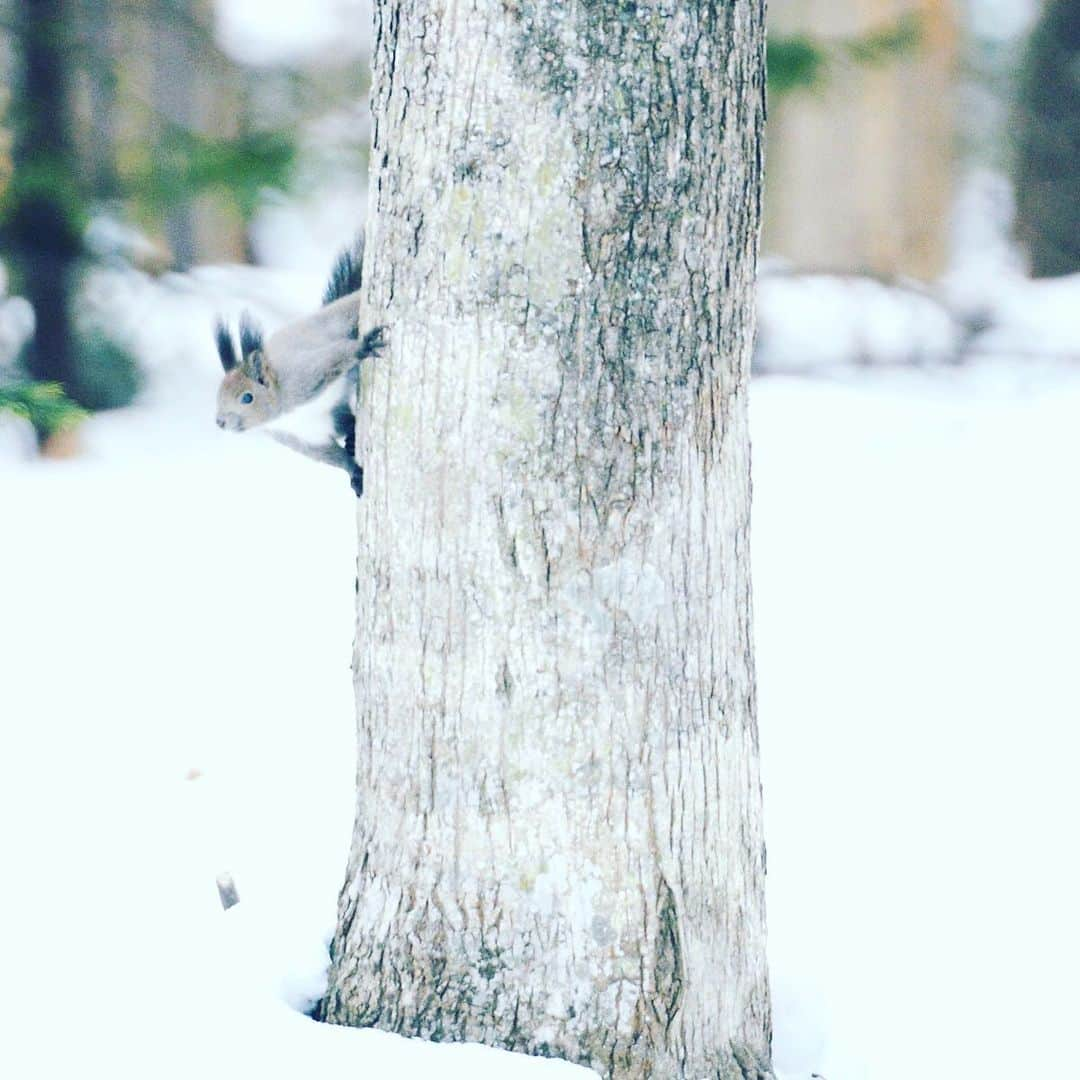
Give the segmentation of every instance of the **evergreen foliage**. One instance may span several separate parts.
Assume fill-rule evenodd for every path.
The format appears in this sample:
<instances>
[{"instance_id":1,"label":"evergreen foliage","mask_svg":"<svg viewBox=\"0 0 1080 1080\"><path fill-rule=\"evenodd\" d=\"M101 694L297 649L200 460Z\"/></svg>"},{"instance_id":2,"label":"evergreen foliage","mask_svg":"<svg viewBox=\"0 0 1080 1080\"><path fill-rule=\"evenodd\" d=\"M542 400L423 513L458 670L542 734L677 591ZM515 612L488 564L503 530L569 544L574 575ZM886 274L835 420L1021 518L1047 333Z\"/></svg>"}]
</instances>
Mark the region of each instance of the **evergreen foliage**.
<instances>
[{"instance_id":1,"label":"evergreen foliage","mask_svg":"<svg viewBox=\"0 0 1080 1080\"><path fill-rule=\"evenodd\" d=\"M135 359L130 352L100 330L92 330L79 335L76 346L76 361L74 377L65 388L68 396L77 404L90 411L101 411L130 405L142 384L142 377Z\"/></svg>"},{"instance_id":2,"label":"evergreen foliage","mask_svg":"<svg viewBox=\"0 0 1080 1080\"><path fill-rule=\"evenodd\" d=\"M59 384L37 382L26 380L4 382L0 379L0 413L6 412L29 421L41 436L47 437L58 431L72 427L79 423L86 415L82 408L66 396Z\"/></svg>"},{"instance_id":3,"label":"evergreen foliage","mask_svg":"<svg viewBox=\"0 0 1080 1080\"><path fill-rule=\"evenodd\" d=\"M770 32L767 41L767 81L770 94L779 97L798 91L818 88L825 84L835 69L844 63L862 66L879 66L911 54L919 48L922 33L920 17L912 12L888 24L862 34L836 40L826 40L807 33L783 34Z\"/></svg>"},{"instance_id":4,"label":"evergreen foliage","mask_svg":"<svg viewBox=\"0 0 1080 1080\"><path fill-rule=\"evenodd\" d=\"M281 131L254 131L231 137L204 135L178 125L166 124L157 139L133 146L124 154L117 174L121 194L132 206L137 216L150 221L159 220L162 214L207 193L217 194L237 210L243 222L251 222L266 188L287 189L291 181L296 158L296 145L291 136Z\"/></svg>"},{"instance_id":5,"label":"evergreen foliage","mask_svg":"<svg viewBox=\"0 0 1080 1080\"><path fill-rule=\"evenodd\" d=\"M799 89L806 89L818 86L824 77L828 60L825 48L817 40L806 34L785 35L769 33L766 50L768 91L773 95L783 95Z\"/></svg>"},{"instance_id":6,"label":"evergreen foliage","mask_svg":"<svg viewBox=\"0 0 1080 1080\"><path fill-rule=\"evenodd\" d=\"M918 14L908 13L890 24L843 41L840 46L855 63L866 66L876 66L888 63L899 57L910 54L919 46L921 39L921 24Z\"/></svg>"}]
</instances>

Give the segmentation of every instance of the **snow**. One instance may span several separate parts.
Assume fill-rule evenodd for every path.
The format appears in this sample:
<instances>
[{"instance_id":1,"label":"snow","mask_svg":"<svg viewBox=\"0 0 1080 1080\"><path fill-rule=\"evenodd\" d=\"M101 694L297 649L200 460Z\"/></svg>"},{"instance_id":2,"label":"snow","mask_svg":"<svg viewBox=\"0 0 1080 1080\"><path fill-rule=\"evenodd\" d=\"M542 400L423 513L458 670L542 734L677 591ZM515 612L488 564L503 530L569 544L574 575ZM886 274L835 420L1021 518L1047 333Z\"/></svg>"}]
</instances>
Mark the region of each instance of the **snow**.
<instances>
[{"instance_id":1,"label":"snow","mask_svg":"<svg viewBox=\"0 0 1080 1080\"><path fill-rule=\"evenodd\" d=\"M126 328L153 365L153 388L141 406L87 423L82 457L61 463L25 459L0 432L0 530L4 559L0 636L5 899L0 944L4 959L2 1076L221 1077L507 1078L594 1075L566 1064L318 1025L302 1014L320 992L351 826L354 755L350 673L354 561L354 507L346 478L254 436L228 436L212 426L217 370L208 326L219 299L233 316L246 303L272 324L316 302L317 278L207 267L159 281L111 270L96 279L97 299L133 312ZM753 384L755 608L769 863L770 956L775 998L775 1061L781 1080L922 1080L1075 1074L1073 1016L1080 894L1070 863L1080 799L1072 776L1080 747L1076 661L1080 367L1004 356L947 368L846 371L825 381L774 375ZM1037 331L1061 345L1073 340L1080 282L1015 282L995 302L1000 347L1017 349ZM241 903L222 913L214 880L228 872Z\"/></svg>"},{"instance_id":2,"label":"snow","mask_svg":"<svg viewBox=\"0 0 1080 1080\"><path fill-rule=\"evenodd\" d=\"M1075 920L1080 894L1070 856L1080 804L1073 775L1080 694L1075 677L1076 611L1080 609L1080 512L1072 495L1080 456L1080 376L1069 369L1032 380L1020 363L948 376L868 377L844 386L764 380L752 397L755 444L755 600L767 835L772 976L776 995L776 1064L786 1077L873 1078L1074 1075L1074 981L1080 950Z\"/></svg>"},{"instance_id":3,"label":"snow","mask_svg":"<svg viewBox=\"0 0 1080 1080\"><path fill-rule=\"evenodd\" d=\"M966 0L963 5L970 31L973 35L999 41L1015 40L1028 32L1039 14L1039 0Z\"/></svg>"},{"instance_id":4,"label":"snow","mask_svg":"<svg viewBox=\"0 0 1080 1080\"><path fill-rule=\"evenodd\" d=\"M759 373L811 373L841 366L871 367L957 363L964 333L963 320L940 298L916 283L893 283L866 276L819 273L797 273L765 267L758 281L758 329L754 367Z\"/></svg>"},{"instance_id":5,"label":"snow","mask_svg":"<svg viewBox=\"0 0 1080 1080\"><path fill-rule=\"evenodd\" d=\"M349 664L352 638L354 503L346 478L259 439L221 434L212 424L215 376L208 322L199 317L176 322L177 342L194 326L205 338L197 357L177 347L174 371L161 373L155 398L140 408L98 417L84 427L85 454L73 463L0 461L5 576L0 622L4 724L0 805L5 827L4 1014L15 1037L0 1042L0 1074L30 1079L70 1075L256 1077L334 1076L459 1078L591 1075L563 1063L533 1062L479 1047L436 1047L379 1033L347 1031L316 1024L298 1012L319 996L351 828L354 749ZM241 903L222 913L214 880L224 871L234 876ZM178 300L167 282L154 310L159 318ZM198 312L197 280L187 284Z\"/></svg>"},{"instance_id":6,"label":"snow","mask_svg":"<svg viewBox=\"0 0 1080 1080\"><path fill-rule=\"evenodd\" d=\"M0 367L9 364L15 359L26 342L33 336L35 321L33 308L24 297L4 297L2 293L2 283L0 283Z\"/></svg>"},{"instance_id":7,"label":"snow","mask_svg":"<svg viewBox=\"0 0 1080 1080\"><path fill-rule=\"evenodd\" d=\"M320 279L326 268L351 239L347 232L343 235L342 222L355 222L357 231L365 218L366 186L343 177L334 181L313 182L304 190L288 194L267 192L251 226L251 240L260 264L278 271L296 271Z\"/></svg>"},{"instance_id":8,"label":"snow","mask_svg":"<svg viewBox=\"0 0 1080 1080\"><path fill-rule=\"evenodd\" d=\"M1035 281L1025 276L1023 259L1012 239L1013 196L1007 176L987 167L970 167L960 181L951 226L951 263L940 281L930 284L852 274L801 272L776 259L763 259L758 282L758 331L753 369L760 374L849 376L864 368L944 367L994 359L1026 360L1028 373L1042 365L1080 362L1080 275Z\"/></svg>"},{"instance_id":9,"label":"snow","mask_svg":"<svg viewBox=\"0 0 1080 1080\"><path fill-rule=\"evenodd\" d=\"M986 355L1022 357L1036 361L1080 361L1080 273L1064 277L1031 281L1022 279L1013 283L999 294L992 324L976 338L971 348Z\"/></svg>"}]
</instances>

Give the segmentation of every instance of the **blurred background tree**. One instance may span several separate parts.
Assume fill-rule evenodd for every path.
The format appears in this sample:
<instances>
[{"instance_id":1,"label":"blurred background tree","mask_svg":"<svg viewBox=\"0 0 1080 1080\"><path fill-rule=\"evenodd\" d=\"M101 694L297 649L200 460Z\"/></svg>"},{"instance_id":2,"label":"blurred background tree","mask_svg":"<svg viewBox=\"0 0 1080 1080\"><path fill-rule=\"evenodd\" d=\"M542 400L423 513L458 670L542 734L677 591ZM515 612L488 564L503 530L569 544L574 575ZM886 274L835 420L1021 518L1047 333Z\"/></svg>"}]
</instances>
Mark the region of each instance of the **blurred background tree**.
<instances>
[{"instance_id":1,"label":"blurred background tree","mask_svg":"<svg viewBox=\"0 0 1080 1080\"><path fill-rule=\"evenodd\" d=\"M83 277L101 258L132 260L151 270L185 269L197 262L256 261L250 226L269 191L290 191L298 175L299 132L342 103L362 101L367 75L347 54L338 66L322 64L313 70L279 63L245 65L230 57L217 43L213 0L0 0L1 68L13 92L0 101L0 116L11 157L0 140L0 250L13 292L24 294L34 309L35 332L19 359L19 368L29 379L60 385L63 393L91 410L128 404L139 387L136 365L123 342L79 311L78 295ZM361 124L350 144L357 173L362 168L366 133Z\"/></svg>"},{"instance_id":2,"label":"blurred background tree","mask_svg":"<svg viewBox=\"0 0 1080 1080\"><path fill-rule=\"evenodd\" d=\"M938 275L945 264L954 167L952 88L957 60L955 13L950 0L771 0L769 8L768 75L770 96L763 249L800 269L912 276L926 281Z\"/></svg>"},{"instance_id":3,"label":"blurred background tree","mask_svg":"<svg viewBox=\"0 0 1080 1080\"><path fill-rule=\"evenodd\" d=\"M126 403L140 386L133 349L148 369L154 360L145 341L122 341L122 323L95 301L101 268L133 265L152 274L221 262L270 263L304 276L318 274L342 240L343 223L362 220L368 135L366 99L371 0L313 0L302 10L244 0L0 0L0 279L31 302L9 319L14 301L0 296L0 365L10 364L5 379L49 382L92 410ZM1011 211L1007 171L1019 202L1016 232L1029 249L1036 274L1076 269L1077 145L1077 0L1048 0L1022 66L1020 46L1034 0L770 0L768 56L770 108L762 250L789 270L941 280L957 250L956 212L976 163L1000 180L998 205L963 219L995 218L993 228L1007 237ZM1006 105L1019 95L1012 155L1005 153ZM24 339L31 306L38 329L13 368L9 361ZM239 290L263 287L250 275L230 278ZM198 288L198 272L175 287Z\"/></svg>"},{"instance_id":4,"label":"blurred background tree","mask_svg":"<svg viewBox=\"0 0 1080 1080\"><path fill-rule=\"evenodd\" d=\"M1034 29L1021 64L1018 92L1014 178L1016 203L1016 235L1028 254L1032 274L1037 277L1064 275L1080 271L1080 0L1048 0Z\"/></svg>"},{"instance_id":5,"label":"blurred background tree","mask_svg":"<svg viewBox=\"0 0 1080 1080\"><path fill-rule=\"evenodd\" d=\"M31 378L59 382L70 394L77 383L74 331L70 313L75 271L82 248L82 236L86 223L86 204L72 138L66 55L74 40L66 0L17 0L9 9L9 27L17 53L16 96L9 109L14 131L13 156L14 171L8 179L0 205L0 237L10 262L14 284L29 300L35 312L35 333L24 362Z\"/></svg>"}]
</instances>

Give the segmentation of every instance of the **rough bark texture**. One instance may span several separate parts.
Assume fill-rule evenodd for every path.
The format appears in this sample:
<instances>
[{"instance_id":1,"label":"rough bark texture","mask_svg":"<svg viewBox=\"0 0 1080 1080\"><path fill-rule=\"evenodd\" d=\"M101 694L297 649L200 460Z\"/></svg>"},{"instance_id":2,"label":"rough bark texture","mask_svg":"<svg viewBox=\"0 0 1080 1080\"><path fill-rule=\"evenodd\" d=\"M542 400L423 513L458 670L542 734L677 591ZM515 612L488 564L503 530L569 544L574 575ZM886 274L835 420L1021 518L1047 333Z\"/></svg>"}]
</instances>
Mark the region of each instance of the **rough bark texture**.
<instances>
[{"instance_id":1,"label":"rough bark texture","mask_svg":"<svg viewBox=\"0 0 1080 1080\"><path fill-rule=\"evenodd\" d=\"M373 185L366 273L375 320L390 325L391 350L364 373L366 496L360 501L356 681L359 739L358 806L351 861L342 895L324 1018L438 1039L471 1040L588 1063L608 1077L754 1077L768 1074L770 1026L764 947L764 866L751 643L748 551L749 467L746 404L761 166L763 9L759 0L667 1L382 0L376 12Z\"/></svg>"}]
</instances>

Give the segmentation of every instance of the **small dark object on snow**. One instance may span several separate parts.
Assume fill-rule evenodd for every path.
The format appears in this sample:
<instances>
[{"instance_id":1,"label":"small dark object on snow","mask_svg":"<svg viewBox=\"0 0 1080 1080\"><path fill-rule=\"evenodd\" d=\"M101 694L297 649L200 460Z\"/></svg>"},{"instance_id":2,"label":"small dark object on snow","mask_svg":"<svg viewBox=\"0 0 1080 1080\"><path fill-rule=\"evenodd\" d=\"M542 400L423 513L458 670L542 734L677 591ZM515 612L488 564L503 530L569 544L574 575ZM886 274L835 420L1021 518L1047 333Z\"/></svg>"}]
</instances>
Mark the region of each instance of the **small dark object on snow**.
<instances>
[{"instance_id":1,"label":"small dark object on snow","mask_svg":"<svg viewBox=\"0 0 1080 1080\"><path fill-rule=\"evenodd\" d=\"M228 910L239 902L238 893L234 882L230 874L226 873L221 873L216 879L216 883L220 900L224 910Z\"/></svg>"}]
</instances>

